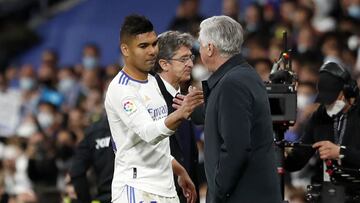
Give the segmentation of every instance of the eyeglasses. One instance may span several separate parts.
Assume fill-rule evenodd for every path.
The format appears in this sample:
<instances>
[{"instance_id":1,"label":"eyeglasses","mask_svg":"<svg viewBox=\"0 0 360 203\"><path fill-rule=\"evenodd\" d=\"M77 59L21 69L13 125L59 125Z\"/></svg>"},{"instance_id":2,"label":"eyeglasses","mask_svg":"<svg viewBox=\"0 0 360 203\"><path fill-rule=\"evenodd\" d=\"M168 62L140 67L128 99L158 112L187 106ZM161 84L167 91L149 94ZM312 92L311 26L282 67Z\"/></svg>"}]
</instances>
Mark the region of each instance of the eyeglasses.
<instances>
[{"instance_id":1,"label":"eyeglasses","mask_svg":"<svg viewBox=\"0 0 360 203\"><path fill-rule=\"evenodd\" d=\"M168 59L168 60L172 60L180 62L184 64L187 64L189 60L194 61L195 57L195 55L189 55L191 56L187 56L175 59L175 58Z\"/></svg>"}]
</instances>

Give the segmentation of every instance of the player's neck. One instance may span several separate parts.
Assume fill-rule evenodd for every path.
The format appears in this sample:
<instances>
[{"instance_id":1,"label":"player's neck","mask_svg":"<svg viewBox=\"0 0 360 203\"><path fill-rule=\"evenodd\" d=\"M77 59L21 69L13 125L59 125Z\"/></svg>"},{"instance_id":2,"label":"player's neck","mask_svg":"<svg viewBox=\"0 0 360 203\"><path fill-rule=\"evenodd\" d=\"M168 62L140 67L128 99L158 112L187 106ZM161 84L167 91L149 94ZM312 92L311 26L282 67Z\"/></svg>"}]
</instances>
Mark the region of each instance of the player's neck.
<instances>
[{"instance_id":1,"label":"player's neck","mask_svg":"<svg viewBox=\"0 0 360 203\"><path fill-rule=\"evenodd\" d=\"M136 80L145 81L147 80L148 76L148 72L144 72L139 70L135 68L131 68L128 66L126 64L122 70L128 75L132 78Z\"/></svg>"}]
</instances>

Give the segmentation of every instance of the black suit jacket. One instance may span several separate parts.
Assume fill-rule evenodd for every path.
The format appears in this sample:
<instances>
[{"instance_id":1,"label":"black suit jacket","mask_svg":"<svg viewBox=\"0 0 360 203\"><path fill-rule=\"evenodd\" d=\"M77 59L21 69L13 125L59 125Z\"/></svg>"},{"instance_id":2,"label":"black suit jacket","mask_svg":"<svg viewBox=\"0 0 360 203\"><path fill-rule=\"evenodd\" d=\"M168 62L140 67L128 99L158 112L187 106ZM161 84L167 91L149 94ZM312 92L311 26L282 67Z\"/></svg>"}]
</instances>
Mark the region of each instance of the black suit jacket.
<instances>
[{"instance_id":1,"label":"black suit jacket","mask_svg":"<svg viewBox=\"0 0 360 203\"><path fill-rule=\"evenodd\" d=\"M225 63L208 79L207 83L203 83L203 87L206 104L205 121L205 168L208 185L207 203L277 203L281 202L280 184L275 165L275 153L273 144L272 123L267 93L262 81L253 68L247 64L241 55L235 55Z\"/></svg>"},{"instance_id":2,"label":"black suit jacket","mask_svg":"<svg viewBox=\"0 0 360 203\"><path fill-rule=\"evenodd\" d=\"M198 187L199 189L197 172L198 166L198 151L197 147L193 128L193 124L188 120L183 121L175 132L175 134L170 136L170 143L171 155L185 168L189 175L195 185L197 193L198 195ZM158 85L162 93L167 104L168 110L168 114L172 113L175 109L172 107L173 101L173 96L167 91L165 86L162 80L159 75L155 75ZM186 203L186 199L183 194L181 187L177 184L177 178L175 175L175 184L178 195L181 203Z\"/></svg>"}]
</instances>

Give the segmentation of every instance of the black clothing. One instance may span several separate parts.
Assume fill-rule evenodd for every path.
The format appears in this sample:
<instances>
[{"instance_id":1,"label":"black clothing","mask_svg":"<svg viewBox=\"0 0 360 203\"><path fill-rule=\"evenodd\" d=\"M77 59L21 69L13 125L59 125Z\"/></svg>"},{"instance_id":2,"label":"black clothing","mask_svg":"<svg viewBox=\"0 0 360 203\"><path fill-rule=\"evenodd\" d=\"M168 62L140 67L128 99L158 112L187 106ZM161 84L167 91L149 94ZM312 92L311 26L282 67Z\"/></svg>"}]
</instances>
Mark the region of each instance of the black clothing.
<instances>
[{"instance_id":1,"label":"black clothing","mask_svg":"<svg viewBox=\"0 0 360 203\"><path fill-rule=\"evenodd\" d=\"M59 169L56 163L56 158L54 154L50 148L54 146L51 139L45 139L43 142L36 144L36 152L35 156L29 159L28 163L27 172L29 177L33 184L34 191L37 196L37 202L40 203L55 202L53 203L61 202L61 195L59 190L57 187L57 181L59 173Z\"/></svg>"},{"instance_id":2,"label":"black clothing","mask_svg":"<svg viewBox=\"0 0 360 203\"><path fill-rule=\"evenodd\" d=\"M197 171L198 167L198 151L195 139L193 124L188 120L183 121L175 132L175 134L170 136L170 144L171 154L186 170L194 184L196 188L197 194L199 194L198 188L199 188ZM167 91L165 86L162 80L159 75L155 75L158 85L166 102L168 109L168 114L169 114L176 110L172 107L173 101L173 96ZM181 203L186 203L186 199L183 193L181 188L177 182L177 178L175 175L175 184L177 193L179 197ZM199 202L199 197L197 201Z\"/></svg>"},{"instance_id":3,"label":"black clothing","mask_svg":"<svg viewBox=\"0 0 360 203\"><path fill-rule=\"evenodd\" d=\"M325 106L321 105L313 114L305 127L305 130L301 138L300 142L311 145L319 141L327 140L342 146L346 146L346 149L341 149L341 154L345 155L341 161L343 166L349 168L360 168L360 106L358 102L350 108L346 116L346 127L342 127L338 130L334 128L334 120L327 115ZM285 169L292 171L300 170L308 161L312 157L316 151L315 149L308 147L310 148L294 148L292 152L286 157L284 164ZM318 182L322 182L323 174L323 168L322 161L319 162L315 176L313 177L313 181ZM340 115L339 114L335 120L339 120ZM342 140L342 143L337 143L337 140ZM339 132L344 130L344 133L339 133ZM343 134L340 137L339 134Z\"/></svg>"},{"instance_id":4,"label":"black clothing","mask_svg":"<svg viewBox=\"0 0 360 203\"><path fill-rule=\"evenodd\" d=\"M273 144L272 123L268 98L264 84L256 72L244 59L241 55L236 55L231 58L215 71L208 81L203 83L203 87L206 104L205 121L205 168L208 184L207 203L220 203L224 202L229 203L277 203L281 202L280 186L275 164L275 153Z\"/></svg>"},{"instance_id":5,"label":"black clothing","mask_svg":"<svg viewBox=\"0 0 360 203\"><path fill-rule=\"evenodd\" d=\"M80 202L91 202L92 198L90 194L89 186L86 175L87 170L92 166L96 175L98 194L93 198L102 202L111 202L111 184L113 176L114 164L114 154L111 143L111 134L107 118L103 117L100 121L96 122L85 131L85 137L79 144L75 152L72 166L70 172L71 179Z\"/></svg>"}]
</instances>

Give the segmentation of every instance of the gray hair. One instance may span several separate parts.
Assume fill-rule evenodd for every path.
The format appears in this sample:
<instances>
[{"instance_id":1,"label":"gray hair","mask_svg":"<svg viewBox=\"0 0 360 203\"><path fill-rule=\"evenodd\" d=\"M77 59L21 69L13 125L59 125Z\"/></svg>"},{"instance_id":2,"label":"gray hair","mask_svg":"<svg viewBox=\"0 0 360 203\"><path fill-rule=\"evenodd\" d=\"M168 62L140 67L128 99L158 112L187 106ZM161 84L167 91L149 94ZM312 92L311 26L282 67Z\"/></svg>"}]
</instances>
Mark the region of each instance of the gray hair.
<instances>
[{"instance_id":1,"label":"gray hair","mask_svg":"<svg viewBox=\"0 0 360 203\"><path fill-rule=\"evenodd\" d=\"M177 31L166 31L158 36L158 46L159 50L157 58L157 63L155 64L154 71L156 72L160 72L163 70L162 69L158 63L159 59L171 59L175 54L175 52L183 46L187 47L191 49L193 45L194 39L190 34L186 33L181 33Z\"/></svg>"},{"instance_id":2,"label":"gray hair","mask_svg":"<svg viewBox=\"0 0 360 203\"><path fill-rule=\"evenodd\" d=\"M241 48L243 41L244 35L242 26L238 22L231 18L227 16L213 16L201 22L200 27L199 38L200 44L205 45L211 43L217 48L222 56L232 56L241 52Z\"/></svg>"}]
</instances>

